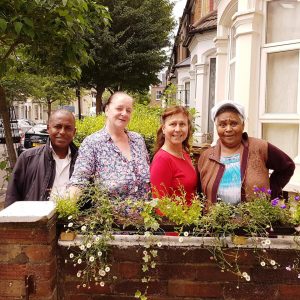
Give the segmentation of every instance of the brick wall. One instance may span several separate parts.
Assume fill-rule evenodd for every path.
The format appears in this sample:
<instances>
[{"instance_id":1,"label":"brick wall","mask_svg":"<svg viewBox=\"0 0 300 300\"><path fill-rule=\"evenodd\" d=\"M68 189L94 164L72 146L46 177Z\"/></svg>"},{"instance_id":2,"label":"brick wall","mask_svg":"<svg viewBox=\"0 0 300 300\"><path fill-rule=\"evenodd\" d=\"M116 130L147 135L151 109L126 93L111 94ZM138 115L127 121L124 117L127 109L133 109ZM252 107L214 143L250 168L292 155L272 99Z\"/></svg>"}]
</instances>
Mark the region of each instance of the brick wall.
<instances>
[{"instance_id":1,"label":"brick wall","mask_svg":"<svg viewBox=\"0 0 300 300\"><path fill-rule=\"evenodd\" d=\"M56 261L56 247L57 243L56 234L56 222L54 216L50 220L31 223L0 223L0 299L25 299L26 292L25 289L25 276L33 275L34 281L36 286L35 293L30 296L30 299L43 300L56 299L56 272L57 268Z\"/></svg>"},{"instance_id":2,"label":"brick wall","mask_svg":"<svg viewBox=\"0 0 300 300\"><path fill-rule=\"evenodd\" d=\"M117 236L110 249L109 258L112 265L110 278L103 287L93 285L89 288L77 287L82 282L76 277L77 270L68 259L70 251L74 247L74 243L57 242L55 216L48 212L37 220L34 218L22 221L22 216L12 217L13 209L8 208L0 212L0 300L25 299L25 276L33 275L36 286L35 294L30 295L28 299L37 300L117 300L134 299L135 290L144 290L145 285L140 279L145 275L142 271L143 242L141 236L127 235ZM160 236L159 239L162 243L162 247L158 248L157 264L156 268L151 270L151 279L148 292L149 300L163 300L222 299L300 299L300 281L297 272L285 270L287 266L298 259L299 253L294 248L293 237L287 238L271 238L271 247L266 253L257 251L256 255L267 255L278 263L275 270L268 262L269 267L262 267L252 249L239 247L238 258L240 270L249 274L252 279L248 282L227 271L222 272L213 259L211 253L201 245L207 240L198 238L184 238L184 242L179 242L178 237ZM228 262L234 265L236 260L236 246L229 243L226 249ZM34 203L30 205L30 210L35 211ZM80 243L80 237L75 242ZM207 241L211 243L208 237Z\"/></svg>"},{"instance_id":3,"label":"brick wall","mask_svg":"<svg viewBox=\"0 0 300 300\"><path fill-rule=\"evenodd\" d=\"M152 280L149 286L148 294L150 300L203 299L255 299L300 299L300 280L295 272L290 272L285 269L286 264L296 257L295 250L270 250L270 256L283 264L275 270L268 268L262 268L250 249L240 251L240 266L242 271L247 271L252 279L248 282L229 272L222 272L212 259L209 251L200 247L165 247L158 250L157 266L152 272ZM134 299L135 290L144 290L145 286L140 280L144 275L141 264L143 249L139 247L121 248L114 246L111 252L112 276L118 277L102 287L93 285L89 288L76 288L81 282L76 276L76 270L71 263L63 263L67 256L66 247L60 248L60 282L58 290L61 292L60 299L75 300L113 299L117 300ZM234 264L234 255L232 261Z\"/></svg>"}]
</instances>

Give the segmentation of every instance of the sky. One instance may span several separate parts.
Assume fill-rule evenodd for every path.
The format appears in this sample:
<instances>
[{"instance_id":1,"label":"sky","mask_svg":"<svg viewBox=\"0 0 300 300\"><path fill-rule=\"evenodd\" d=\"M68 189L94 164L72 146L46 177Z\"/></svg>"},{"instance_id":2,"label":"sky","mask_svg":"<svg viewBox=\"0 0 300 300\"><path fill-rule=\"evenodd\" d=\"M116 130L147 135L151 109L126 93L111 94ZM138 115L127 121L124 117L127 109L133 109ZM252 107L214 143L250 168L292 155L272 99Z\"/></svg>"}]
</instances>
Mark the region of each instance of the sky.
<instances>
[{"instance_id":1,"label":"sky","mask_svg":"<svg viewBox=\"0 0 300 300\"><path fill-rule=\"evenodd\" d=\"M187 0L171 0L171 2L175 4L173 10L173 14L177 23L177 24L173 31L174 37L177 33L179 22L179 18L182 16L184 8L186 4Z\"/></svg>"},{"instance_id":2,"label":"sky","mask_svg":"<svg viewBox=\"0 0 300 300\"><path fill-rule=\"evenodd\" d=\"M175 3L174 9L173 10L173 14L178 21L178 18L182 16L183 11L186 4L187 0L174 0L171 2Z\"/></svg>"}]
</instances>

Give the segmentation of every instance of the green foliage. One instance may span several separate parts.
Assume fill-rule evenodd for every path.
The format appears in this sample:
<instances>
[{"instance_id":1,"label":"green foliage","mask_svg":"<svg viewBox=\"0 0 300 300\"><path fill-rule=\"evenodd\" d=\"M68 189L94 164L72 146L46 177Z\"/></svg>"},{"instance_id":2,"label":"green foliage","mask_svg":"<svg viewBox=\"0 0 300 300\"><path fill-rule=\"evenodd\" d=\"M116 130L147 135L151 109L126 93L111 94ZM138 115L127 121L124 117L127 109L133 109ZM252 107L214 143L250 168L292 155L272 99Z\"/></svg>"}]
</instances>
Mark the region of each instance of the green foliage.
<instances>
[{"instance_id":1,"label":"green foliage","mask_svg":"<svg viewBox=\"0 0 300 300\"><path fill-rule=\"evenodd\" d=\"M77 203L73 201L69 198L58 198L56 202L56 211L58 215L58 219L62 221L67 221L70 217L75 219L78 217L79 213L79 208Z\"/></svg>"},{"instance_id":2,"label":"green foliage","mask_svg":"<svg viewBox=\"0 0 300 300\"><path fill-rule=\"evenodd\" d=\"M198 197L191 200L191 204L189 206L185 199L184 193L182 196L174 196L173 198L165 197L161 198L158 202L157 207L162 214L169 220L177 225L183 226L192 225L198 225L202 216L202 203Z\"/></svg>"},{"instance_id":3,"label":"green foliage","mask_svg":"<svg viewBox=\"0 0 300 300\"><path fill-rule=\"evenodd\" d=\"M144 137L147 148L150 154L153 152L153 148L156 137L156 133L159 126L159 118L161 111L159 108L151 107L139 104L135 104L133 114L130 122L128 128L130 131L134 131L140 133ZM85 137L101 129L105 124L105 115L104 114L94 117L87 117L80 121L76 121L77 132L75 142L78 146L82 142Z\"/></svg>"},{"instance_id":4,"label":"green foliage","mask_svg":"<svg viewBox=\"0 0 300 300\"><path fill-rule=\"evenodd\" d=\"M114 91L119 90L125 90L134 92L139 91L143 92L149 88L150 84L158 84L157 74L164 66L167 62L166 47L169 43L169 35L175 23L172 17L172 9L173 5L167 0L120 0L116 1L104 0L101 2L108 7L112 20L110 28L106 28L95 26L93 33L89 35L88 40L94 63L83 69L82 83L86 85L96 87L99 89L109 88Z\"/></svg>"},{"instance_id":5,"label":"green foliage","mask_svg":"<svg viewBox=\"0 0 300 300\"><path fill-rule=\"evenodd\" d=\"M163 94L161 99L164 104L165 102L166 107L175 105L179 105L180 103L180 99L177 99L177 86L171 83L166 88Z\"/></svg>"},{"instance_id":6,"label":"green foliage","mask_svg":"<svg viewBox=\"0 0 300 300\"><path fill-rule=\"evenodd\" d=\"M111 280L108 259L109 244L113 239L113 233L122 229L122 222L125 221L125 229L130 225L136 226L138 234L143 234L141 240L144 244L142 260L143 281L146 285L145 291L136 290L135 299L147 299L148 288L151 281L151 271L157 267L157 258L162 244L155 233L161 234L166 220L174 225L174 232L178 234L178 242L181 243L191 235L198 237L209 237L210 243L201 245L211 252L211 257L220 267L222 272L228 271L238 276L238 280L251 281L251 276L239 268L239 247L245 240L263 267L267 266L276 269L280 264L268 255L267 250L272 241L269 237L274 225L290 225L291 215L295 224L299 224L300 200L300 194L293 195L286 201L282 199L270 199L270 191L258 190L246 201L235 206L222 202L220 198L217 203L203 210L206 201L204 197L195 197L190 205L186 205L184 192L181 196L165 197L148 201L122 201L109 199L106 192L97 186L89 186L78 204L80 208L87 200L92 207L86 210L81 210L78 215L72 213L68 218L69 222L68 229L73 230L80 234L80 239L76 240L76 244L70 251L70 262L79 269L77 275L82 281L81 286L88 288L93 284L105 286L105 281ZM229 243L234 243L236 247L227 248ZM245 236L241 239L238 232L242 232ZM292 267L296 270L299 266L294 263Z\"/></svg>"},{"instance_id":7,"label":"green foliage","mask_svg":"<svg viewBox=\"0 0 300 300\"><path fill-rule=\"evenodd\" d=\"M9 161L6 155L4 153L0 158L0 171L1 169L4 173L2 186L0 186L0 190L3 189L5 181L6 182L8 182L10 176L12 171L12 168L10 166Z\"/></svg>"}]
</instances>

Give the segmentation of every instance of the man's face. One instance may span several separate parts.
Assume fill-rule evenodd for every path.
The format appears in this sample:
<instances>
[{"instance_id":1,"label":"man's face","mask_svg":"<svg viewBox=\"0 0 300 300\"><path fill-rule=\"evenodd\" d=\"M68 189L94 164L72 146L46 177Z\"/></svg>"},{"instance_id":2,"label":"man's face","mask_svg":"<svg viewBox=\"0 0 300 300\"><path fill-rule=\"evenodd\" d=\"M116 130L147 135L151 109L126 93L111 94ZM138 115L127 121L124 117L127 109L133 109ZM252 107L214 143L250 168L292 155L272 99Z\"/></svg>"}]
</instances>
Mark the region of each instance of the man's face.
<instances>
[{"instance_id":1,"label":"man's face","mask_svg":"<svg viewBox=\"0 0 300 300\"><path fill-rule=\"evenodd\" d=\"M52 116L47 127L52 146L54 150L55 151L60 150L64 150L68 148L74 137L76 132L74 117L71 114L59 112Z\"/></svg>"}]
</instances>

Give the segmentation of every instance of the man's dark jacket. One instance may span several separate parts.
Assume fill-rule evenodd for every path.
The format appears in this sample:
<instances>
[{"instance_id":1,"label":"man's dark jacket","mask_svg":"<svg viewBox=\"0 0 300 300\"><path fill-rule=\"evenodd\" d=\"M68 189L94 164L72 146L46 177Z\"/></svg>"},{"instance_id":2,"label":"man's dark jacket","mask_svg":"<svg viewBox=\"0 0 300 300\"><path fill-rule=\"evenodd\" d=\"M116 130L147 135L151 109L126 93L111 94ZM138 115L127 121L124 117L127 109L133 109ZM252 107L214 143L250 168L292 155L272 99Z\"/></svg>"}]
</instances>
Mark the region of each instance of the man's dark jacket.
<instances>
[{"instance_id":1,"label":"man's dark jacket","mask_svg":"<svg viewBox=\"0 0 300 300\"><path fill-rule=\"evenodd\" d=\"M15 166L8 185L5 202L5 208L16 201L47 201L54 182L56 169L55 162L52 155L52 151L50 147L50 142L49 138L47 144L39 147L26 150L20 155ZM73 172L78 150L74 143L70 143L71 155L71 161L69 178Z\"/></svg>"}]
</instances>

